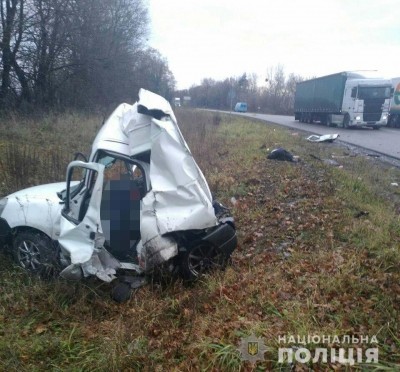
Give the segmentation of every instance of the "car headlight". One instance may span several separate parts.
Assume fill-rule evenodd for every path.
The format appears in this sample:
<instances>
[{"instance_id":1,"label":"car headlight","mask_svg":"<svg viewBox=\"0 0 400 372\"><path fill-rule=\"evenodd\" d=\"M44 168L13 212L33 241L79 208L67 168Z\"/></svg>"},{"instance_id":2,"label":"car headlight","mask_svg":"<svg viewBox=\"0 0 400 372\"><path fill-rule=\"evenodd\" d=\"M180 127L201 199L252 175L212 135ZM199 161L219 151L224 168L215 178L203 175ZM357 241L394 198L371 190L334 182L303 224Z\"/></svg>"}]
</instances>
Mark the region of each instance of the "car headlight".
<instances>
[{"instance_id":1,"label":"car headlight","mask_svg":"<svg viewBox=\"0 0 400 372\"><path fill-rule=\"evenodd\" d=\"M360 121L361 119L360 115L359 117L358 115L356 118L357 121Z\"/></svg>"},{"instance_id":2,"label":"car headlight","mask_svg":"<svg viewBox=\"0 0 400 372\"><path fill-rule=\"evenodd\" d=\"M382 118L382 120L387 120L387 116L385 115L383 115Z\"/></svg>"}]
</instances>

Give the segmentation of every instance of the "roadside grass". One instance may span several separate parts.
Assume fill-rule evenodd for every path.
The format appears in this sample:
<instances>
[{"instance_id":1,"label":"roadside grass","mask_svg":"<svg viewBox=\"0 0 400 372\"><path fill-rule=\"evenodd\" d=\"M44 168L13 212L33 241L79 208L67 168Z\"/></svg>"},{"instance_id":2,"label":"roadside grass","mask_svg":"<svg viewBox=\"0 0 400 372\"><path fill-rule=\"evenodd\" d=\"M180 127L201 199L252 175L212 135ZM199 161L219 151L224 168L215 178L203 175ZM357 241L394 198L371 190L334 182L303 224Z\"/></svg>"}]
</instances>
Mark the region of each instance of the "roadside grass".
<instances>
[{"instance_id":1,"label":"roadside grass","mask_svg":"<svg viewBox=\"0 0 400 372\"><path fill-rule=\"evenodd\" d=\"M102 123L102 119L100 115L89 116L84 114L66 113L62 115L50 114L40 119L34 118L22 118L12 115L0 119L0 197L15 191L30 186L47 183L65 181L66 165L73 159L74 153L79 152L89 154L91 145L95 135Z\"/></svg>"},{"instance_id":2,"label":"roadside grass","mask_svg":"<svg viewBox=\"0 0 400 372\"><path fill-rule=\"evenodd\" d=\"M336 363L295 364L278 364L278 348L283 347L304 347L304 345L279 343L278 337L318 335L323 336L376 336L379 342L379 364L375 367L357 362L353 369L400 369L400 251L399 190L390 183L400 181L400 170L380 163L375 159L354 154L349 150L334 143L310 144L296 131L230 116L201 111L181 109L176 112L181 129L215 196L231 208L236 220L239 245L232 258L232 264L223 272L215 272L190 285L177 281L164 285L155 281L136 292L127 304L117 305L109 299L109 286L94 280L72 283L60 280L44 281L31 277L13 265L7 255L0 255L0 369L15 370L195 370L325 370L346 368ZM72 114L39 122L33 120L21 123L15 117L12 122L0 124L0 193L4 194L25 186L64 179L65 169L74 151L88 152L101 119ZM241 361L238 349L241 339L252 334L264 339L267 349L265 360L254 365ZM270 150L281 146L301 158L299 164L265 159ZM321 347L340 347L369 348L376 344L332 345L308 343L306 347L312 350ZM343 167L333 167L324 163L322 159L336 159ZM25 173L17 173L22 166Z\"/></svg>"}]
</instances>

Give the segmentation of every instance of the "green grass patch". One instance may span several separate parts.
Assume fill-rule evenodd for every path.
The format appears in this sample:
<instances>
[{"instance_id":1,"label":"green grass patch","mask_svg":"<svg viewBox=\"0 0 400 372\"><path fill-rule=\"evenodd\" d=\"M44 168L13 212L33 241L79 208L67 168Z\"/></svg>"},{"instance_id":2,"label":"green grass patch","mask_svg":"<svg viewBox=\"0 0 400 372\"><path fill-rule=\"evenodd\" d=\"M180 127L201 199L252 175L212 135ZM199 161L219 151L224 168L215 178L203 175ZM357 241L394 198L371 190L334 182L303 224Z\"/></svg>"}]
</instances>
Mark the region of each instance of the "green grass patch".
<instances>
[{"instance_id":1,"label":"green grass patch","mask_svg":"<svg viewBox=\"0 0 400 372\"><path fill-rule=\"evenodd\" d=\"M13 265L6 254L1 256L0 267L0 369L39 370L249 370L269 370L290 368L278 363L278 336L336 335L377 336L379 343L379 368L389 370L399 368L400 350L399 336L400 300L400 226L399 219L400 193L391 183L400 181L400 170L332 143L311 144L293 130L284 129L239 117L194 110L181 109L176 112L181 129L215 196L231 208L237 223L239 245L226 272L212 273L190 287L178 281L165 285L155 283L137 291L128 304L118 305L109 299L109 286L94 280L71 283L58 280L45 282L31 277ZM101 123L101 117L67 114L42 120L21 121L16 117L0 124L0 193L5 194L27 186L64 179L66 167L75 151L89 152L91 143ZM237 349L242 338L253 334L263 338L268 349L264 360L254 366L241 360ZM282 146L302 159L298 164L266 159L270 150ZM328 362L307 366L317 370L339 369L339 365ZM323 159L334 159L340 163L340 168L325 164ZM325 346L309 344L310 350ZM297 371L307 367L297 363ZM368 368L360 364L353 368Z\"/></svg>"}]
</instances>

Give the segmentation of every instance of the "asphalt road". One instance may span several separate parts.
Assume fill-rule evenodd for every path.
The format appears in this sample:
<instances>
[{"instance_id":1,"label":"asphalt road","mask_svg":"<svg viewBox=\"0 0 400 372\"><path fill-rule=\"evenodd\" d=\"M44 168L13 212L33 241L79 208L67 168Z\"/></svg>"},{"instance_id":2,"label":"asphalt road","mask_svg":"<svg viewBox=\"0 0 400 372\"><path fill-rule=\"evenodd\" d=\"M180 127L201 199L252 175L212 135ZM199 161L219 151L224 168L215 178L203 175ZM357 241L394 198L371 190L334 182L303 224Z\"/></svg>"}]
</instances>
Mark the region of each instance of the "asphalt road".
<instances>
[{"instance_id":1,"label":"asphalt road","mask_svg":"<svg viewBox=\"0 0 400 372\"><path fill-rule=\"evenodd\" d=\"M379 130L375 130L368 128L352 129L334 128L336 127L330 128L320 124L309 124L296 122L293 116L270 115L253 113L248 113L242 114L234 113L236 114L250 117L289 127L310 132L319 135L337 133L340 135L339 139L343 142L357 146L383 154L400 160L400 129L388 128L382 128Z\"/></svg>"}]
</instances>

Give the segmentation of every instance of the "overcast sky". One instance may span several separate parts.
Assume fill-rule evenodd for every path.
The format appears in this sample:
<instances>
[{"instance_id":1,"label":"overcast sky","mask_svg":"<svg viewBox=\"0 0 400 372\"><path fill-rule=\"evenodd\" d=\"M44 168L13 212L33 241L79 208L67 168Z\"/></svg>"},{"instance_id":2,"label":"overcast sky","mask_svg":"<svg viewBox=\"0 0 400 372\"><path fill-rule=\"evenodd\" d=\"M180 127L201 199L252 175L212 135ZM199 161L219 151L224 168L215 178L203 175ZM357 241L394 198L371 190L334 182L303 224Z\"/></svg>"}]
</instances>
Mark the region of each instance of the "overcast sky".
<instances>
[{"instance_id":1,"label":"overcast sky","mask_svg":"<svg viewBox=\"0 0 400 372\"><path fill-rule=\"evenodd\" d=\"M380 75L387 77L400 76L400 0L265 0L247 0L243 1L225 0L148 0L150 6L151 30L150 45L159 50L168 61L169 66L177 81L177 89L183 89L200 83L201 79L209 77L218 80L247 73L255 73L264 81L269 69L278 65L283 65L286 75L293 73L306 77L319 76L346 70L378 70Z\"/></svg>"}]
</instances>

